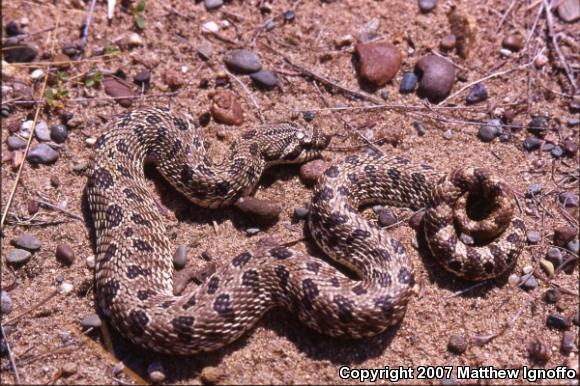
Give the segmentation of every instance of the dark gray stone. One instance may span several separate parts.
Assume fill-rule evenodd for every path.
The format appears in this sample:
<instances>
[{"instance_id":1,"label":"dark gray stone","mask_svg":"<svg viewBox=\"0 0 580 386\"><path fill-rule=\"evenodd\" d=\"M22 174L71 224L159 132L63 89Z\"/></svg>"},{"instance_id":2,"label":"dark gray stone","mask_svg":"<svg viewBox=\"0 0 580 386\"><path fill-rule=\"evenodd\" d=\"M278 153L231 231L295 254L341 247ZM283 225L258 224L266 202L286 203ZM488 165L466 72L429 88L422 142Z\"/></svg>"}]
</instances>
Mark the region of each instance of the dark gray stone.
<instances>
[{"instance_id":1,"label":"dark gray stone","mask_svg":"<svg viewBox=\"0 0 580 386\"><path fill-rule=\"evenodd\" d=\"M57 125L53 125L50 129L50 136L53 141L57 143L63 143L67 140L69 132L66 126L62 124L55 124Z\"/></svg>"},{"instance_id":2,"label":"dark gray stone","mask_svg":"<svg viewBox=\"0 0 580 386\"><path fill-rule=\"evenodd\" d=\"M179 245L174 254L173 258L173 262L176 269L181 269L186 266L188 255L188 249L186 245Z\"/></svg>"},{"instance_id":3,"label":"dark gray stone","mask_svg":"<svg viewBox=\"0 0 580 386\"><path fill-rule=\"evenodd\" d=\"M405 73L404 73L401 81L399 91L403 94L410 93L414 91L417 85L418 79L416 75L412 72L407 72Z\"/></svg>"},{"instance_id":4,"label":"dark gray stone","mask_svg":"<svg viewBox=\"0 0 580 386\"><path fill-rule=\"evenodd\" d=\"M262 66L261 60L257 54L252 51L244 49L231 50L233 51L228 52L223 61L230 70L235 72L244 74L253 73L261 70Z\"/></svg>"},{"instance_id":5,"label":"dark gray stone","mask_svg":"<svg viewBox=\"0 0 580 386\"><path fill-rule=\"evenodd\" d=\"M31 148L28 154L27 158L30 162L34 163L45 164L51 163L57 160L58 156L58 152L48 145L43 143L35 145Z\"/></svg>"},{"instance_id":6,"label":"dark gray stone","mask_svg":"<svg viewBox=\"0 0 580 386\"><path fill-rule=\"evenodd\" d=\"M33 235L29 233L24 233L14 240L13 243L17 247L31 251L35 251L39 250L41 246L41 242Z\"/></svg>"},{"instance_id":7,"label":"dark gray stone","mask_svg":"<svg viewBox=\"0 0 580 386\"><path fill-rule=\"evenodd\" d=\"M9 136L7 139L7 145L10 150L17 150L25 148L27 144L27 142L23 139L19 137L15 136Z\"/></svg>"},{"instance_id":8,"label":"dark gray stone","mask_svg":"<svg viewBox=\"0 0 580 386\"><path fill-rule=\"evenodd\" d=\"M418 0L418 5L421 12L426 13L427 13L431 11L435 8L437 4L437 0Z\"/></svg>"},{"instance_id":9,"label":"dark gray stone","mask_svg":"<svg viewBox=\"0 0 580 386\"><path fill-rule=\"evenodd\" d=\"M262 70L251 74L250 77L258 86L269 89L273 88L278 85L279 80L275 73L267 70Z\"/></svg>"},{"instance_id":10,"label":"dark gray stone","mask_svg":"<svg viewBox=\"0 0 580 386\"><path fill-rule=\"evenodd\" d=\"M24 264L29 261L32 255L29 251L22 249L14 248L9 251L6 257L8 263L15 265L19 265Z\"/></svg>"},{"instance_id":11,"label":"dark gray stone","mask_svg":"<svg viewBox=\"0 0 580 386\"><path fill-rule=\"evenodd\" d=\"M478 83L472 88L470 92L466 98L466 103L469 105L484 101L488 98L488 93L486 88L484 84L482 83Z\"/></svg>"},{"instance_id":12,"label":"dark gray stone","mask_svg":"<svg viewBox=\"0 0 580 386\"><path fill-rule=\"evenodd\" d=\"M478 134L479 138L484 142L490 142L494 139L500 134L502 129L501 125L501 121L498 119L489 120L486 124L480 126Z\"/></svg>"}]
</instances>

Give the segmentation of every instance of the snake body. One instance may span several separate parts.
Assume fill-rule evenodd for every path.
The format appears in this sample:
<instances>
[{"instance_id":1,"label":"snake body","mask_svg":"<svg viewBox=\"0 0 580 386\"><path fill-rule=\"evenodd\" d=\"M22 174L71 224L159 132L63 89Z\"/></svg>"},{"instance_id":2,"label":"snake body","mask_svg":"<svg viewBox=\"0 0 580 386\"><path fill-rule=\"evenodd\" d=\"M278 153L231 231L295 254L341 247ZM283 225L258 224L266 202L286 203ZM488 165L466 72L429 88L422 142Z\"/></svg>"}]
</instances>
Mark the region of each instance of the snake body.
<instances>
[{"instance_id":1,"label":"snake body","mask_svg":"<svg viewBox=\"0 0 580 386\"><path fill-rule=\"evenodd\" d=\"M163 353L186 354L215 350L232 342L253 326L271 307L286 307L311 328L331 336L365 337L374 335L399 322L404 314L414 281L412 264L401 243L358 214L359 206L379 203L416 209L427 207L424 218L424 231L432 253L448 270L472 280L498 276L513 266L523 245L524 222L513 217L513 197L508 187L481 168L465 168L444 176L425 166L414 165L401 158L348 156L343 162L327 169L315 189L307 225L315 241L335 264L283 246L239 254L191 292L175 297L173 293L173 269L171 245L154 201L146 188L143 164L152 161L164 177L193 203L208 207L221 207L253 192L264 169L280 163L302 163L320 156L330 139L315 130L285 123L264 126L245 132L233 146L229 158L220 165L214 165L208 157L202 136L191 120L164 109L151 108L123 114L113 121L109 130L97 140L88 175L87 195L96 233L96 297L100 307L118 330L136 344ZM471 192L491 198L492 208L486 219L475 221L457 212L467 207ZM458 225L477 242L467 246L458 239L455 229ZM356 279L336 268L337 264L353 271Z\"/></svg>"}]
</instances>

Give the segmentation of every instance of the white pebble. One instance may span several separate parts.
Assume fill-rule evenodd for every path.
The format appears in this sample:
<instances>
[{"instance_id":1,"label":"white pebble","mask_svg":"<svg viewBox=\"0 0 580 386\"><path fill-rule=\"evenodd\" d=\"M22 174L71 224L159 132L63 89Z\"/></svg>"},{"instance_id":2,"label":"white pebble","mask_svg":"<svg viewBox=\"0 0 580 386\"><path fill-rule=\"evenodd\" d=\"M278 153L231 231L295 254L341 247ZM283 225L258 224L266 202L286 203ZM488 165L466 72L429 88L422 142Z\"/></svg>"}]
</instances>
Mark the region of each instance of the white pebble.
<instances>
[{"instance_id":1,"label":"white pebble","mask_svg":"<svg viewBox=\"0 0 580 386\"><path fill-rule=\"evenodd\" d=\"M95 144L96 142L96 138L90 137L85 140L85 142L86 144L91 146Z\"/></svg>"},{"instance_id":2,"label":"white pebble","mask_svg":"<svg viewBox=\"0 0 580 386\"><path fill-rule=\"evenodd\" d=\"M532 266L528 265L526 266L524 266L522 271L523 271L524 274L530 274L534 270Z\"/></svg>"},{"instance_id":3,"label":"white pebble","mask_svg":"<svg viewBox=\"0 0 580 386\"><path fill-rule=\"evenodd\" d=\"M520 276L514 273L515 274L511 274L508 279L508 284L509 282L510 286L515 287L519 284L520 280Z\"/></svg>"},{"instance_id":4,"label":"white pebble","mask_svg":"<svg viewBox=\"0 0 580 386\"><path fill-rule=\"evenodd\" d=\"M65 200L60 201L57 205L58 209L63 210L65 210L68 204L68 200L65 199Z\"/></svg>"},{"instance_id":5,"label":"white pebble","mask_svg":"<svg viewBox=\"0 0 580 386\"><path fill-rule=\"evenodd\" d=\"M211 21L202 25L201 30L207 32L217 32L219 31L219 27L216 22Z\"/></svg>"},{"instance_id":6,"label":"white pebble","mask_svg":"<svg viewBox=\"0 0 580 386\"><path fill-rule=\"evenodd\" d=\"M32 129L34 125L34 121L30 120L26 121L24 121L21 126L21 131L24 132L30 132Z\"/></svg>"},{"instance_id":7,"label":"white pebble","mask_svg":"<svg viewBox=\"0 0 580 386\"><path fill-rule=\"evenodd\" d=\"M534 61L534 65L539 69L543 67L544 65L548 63L548 58L544 55L538 55Z\"/></svg>"},{"instance_id":8,"label":"white pebble","mask_svg":"<svg viewBox=\"0 0 580 386\"><path fill-rule=\"evenodd\" d=\"M188 69L188 67L184 65L184 66L181 67L181 71L183 74L187 73Z\"/></svg>"},{"instance_id":9,"label":"white pebble","mask_svg":"<svg viewBox=\"0 0 580 386\"><path fill-rule=\"evenodd\" d=\"M95 256L93 255L89 255L86 259L86 265L91 269L93 269L95 266Z\"/></svg>"},{"instance_id":10,"label":"white pebble","mask_svg":"<svg viewBox=\"0 0 580 386\"><path fill-rule=\"evenodd\" d=\"M508 49L503 48L501 49L500 50L500 54L505 57L510 57L508 56L512 55L512 51L511 51Z\"/></svg>"},{"instance_id":11,"label":"white pebble","mask_svg":"<svg viewBox=\"0 0 580 386\"><path fill-rule=\"evenodd\" d=\"M2 76L8 78L12 78L16 73L16 67L13 65L9 63L2 60L1 72Z\"/></svg>"},{"instance_id":12,"label":"white pebble","mask_svg":"<svg viewBox=\"0 0 580 386\"><path fill-rule=\"evenodd\" d=\"M74 288L73 284L66 282L62 282L59 289L61 293L66 295L67 294L71 292Z\"/></svg>"},{"instance_id":13,"label":"white pebble","mask_svg":"<svg viewBox=\"0 0 580 386\"><path fill-rule=\"evenodd\" d=\"M141 46L143 45L143 41L142 37L138 34L137 33L133 33L129 36L128 43L131 46Z\"/></svg>"},{"instance_id":14,"label":"white pebble","mask_svg":"<svg viewBox=\"0 0 580 386\"><path fill-rule=\"evenodd\" d=\"M37 80L43 77L44 75L44 71L41 69L35 69L30 75L31 79L33 80Z\"/></svg>"}]
</instances>

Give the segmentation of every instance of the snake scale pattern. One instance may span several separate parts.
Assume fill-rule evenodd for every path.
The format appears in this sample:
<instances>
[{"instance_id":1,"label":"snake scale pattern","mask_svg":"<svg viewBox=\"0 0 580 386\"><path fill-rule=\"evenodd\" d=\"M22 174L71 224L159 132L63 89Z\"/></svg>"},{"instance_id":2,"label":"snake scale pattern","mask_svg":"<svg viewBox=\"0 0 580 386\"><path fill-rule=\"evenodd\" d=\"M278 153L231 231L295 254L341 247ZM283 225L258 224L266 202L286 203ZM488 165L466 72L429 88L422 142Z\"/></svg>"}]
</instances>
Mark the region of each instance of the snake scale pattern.
<instances>
[{"instance_id":1,"label":"snake scale pattern","mask_svg":"<svg viewBox=\"0 0 580 386\"><path fill-rule=\"evenodd\" d=\"M216 350L232 342L247 331L272 307L286 307L308 326L330 336L366 337L379 333L402 319L414 284L412 263L402 244L358 213L360 206L377 203L414 209L426 207L423 223L425 236L432 254L446 269L468 279L477 280L498 276L513 266L524 243L524 223L514 216L514 198L509 188L483 169L466 168L443 175L426 166L412 164L406 159L350 155L342 162L327 169L314 190L308 223L312 238L334 263L282 246L240 253L192 291L178 296L173 295L172 248L154 201L147 189L143 166L145 162L153 162L166 180L195 204L215 208L234 203L237 199L253 192L263 171L273 165L284 163L302 163L319 157L331 140L314 129L286 123L268 125L246 131L232 147L230 156L219 165L213 164L199 130L188 117L175 114L166 109L149 108L121 114L97 141L89 170L86 191L96 235L96 298L100 308L121 333L140 346L164 353L185 354ZM488 197L491 209L486 217L475 221L465 214L471 192ZM476 241L466 244L457 235L457 227ZM356 278L342 272L336 265L350 269Z\"/></svg>"}]
</instances>

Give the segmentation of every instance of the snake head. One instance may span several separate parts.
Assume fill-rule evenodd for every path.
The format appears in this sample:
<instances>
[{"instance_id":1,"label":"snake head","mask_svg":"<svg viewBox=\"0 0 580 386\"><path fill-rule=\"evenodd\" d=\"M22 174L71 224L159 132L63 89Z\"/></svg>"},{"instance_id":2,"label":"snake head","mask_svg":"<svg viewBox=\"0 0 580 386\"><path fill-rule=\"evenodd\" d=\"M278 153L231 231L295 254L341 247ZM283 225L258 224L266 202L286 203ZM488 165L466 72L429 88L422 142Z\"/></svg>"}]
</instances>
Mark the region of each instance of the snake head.
<instances>
[{"instance_id":1,"label":"snake head","mask_svg":"<svg viewBox=\"0 0 580 386\"><path fill-rule=\"evenodd\" d=\"M317 126L312 126L302 127L289 123L285 123L275 125L266 129L262 133L262 154L269 165L282 164L297 164L307 162L313 159L320 158L324 149L330 144L331 137L322 133Z\"/></svg>"}]
</instances>

